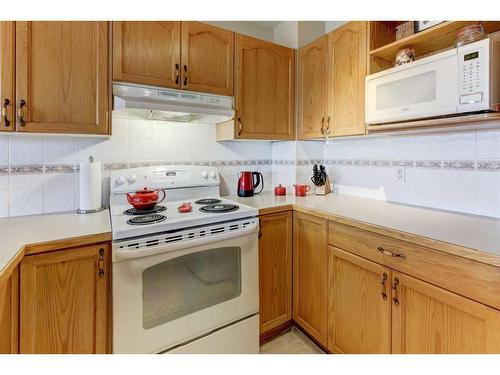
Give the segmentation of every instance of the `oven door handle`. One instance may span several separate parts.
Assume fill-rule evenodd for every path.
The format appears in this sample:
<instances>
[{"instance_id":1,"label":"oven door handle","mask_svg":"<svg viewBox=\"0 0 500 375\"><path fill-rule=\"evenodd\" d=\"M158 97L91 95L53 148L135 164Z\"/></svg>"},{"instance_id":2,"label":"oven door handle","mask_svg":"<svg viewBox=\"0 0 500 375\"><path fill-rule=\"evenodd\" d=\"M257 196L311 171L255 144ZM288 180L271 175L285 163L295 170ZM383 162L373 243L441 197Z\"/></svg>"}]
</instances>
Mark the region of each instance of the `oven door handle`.
<instances>
[{"instance_id":1,"label":"oven door handle","mask_svg":"<svg viewBox=\"0 0 500 375\"><path fill-rule=\"evenodd\" d=\"M202 245L206 245L214 242L218 242L248 235L255 233L257 236L258 220L255 221L243 229L225 232L220 234L211 235L204 237L200 237L189 240L181 240L177 242L165 243L150 247L145 247L141 249L125 250L118 247L119 244L114 244L113 255L113 261L117 261L144 257L172 252L190 247L194 247Z\"/></svg>"}]
</instances>

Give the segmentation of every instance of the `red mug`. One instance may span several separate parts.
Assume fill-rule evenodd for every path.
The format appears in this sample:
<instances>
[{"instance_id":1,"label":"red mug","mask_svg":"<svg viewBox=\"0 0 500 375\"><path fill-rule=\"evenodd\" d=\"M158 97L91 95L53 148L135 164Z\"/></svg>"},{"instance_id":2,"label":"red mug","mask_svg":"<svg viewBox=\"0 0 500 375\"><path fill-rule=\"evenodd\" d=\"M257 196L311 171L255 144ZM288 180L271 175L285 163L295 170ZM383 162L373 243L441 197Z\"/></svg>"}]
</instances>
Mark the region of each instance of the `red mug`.
<instances>
[{"instance_id":1,"label":"red mug","mask_svg":"<svg viewBox=\"0 0 500 375\"><path fill-rule=\"evenodd\" d=\"M312 188L308 185L304 185L306 184L302 185L293 185L295 188L295 196L306 196L307 192Z\"/></svg>"}]
</instances>

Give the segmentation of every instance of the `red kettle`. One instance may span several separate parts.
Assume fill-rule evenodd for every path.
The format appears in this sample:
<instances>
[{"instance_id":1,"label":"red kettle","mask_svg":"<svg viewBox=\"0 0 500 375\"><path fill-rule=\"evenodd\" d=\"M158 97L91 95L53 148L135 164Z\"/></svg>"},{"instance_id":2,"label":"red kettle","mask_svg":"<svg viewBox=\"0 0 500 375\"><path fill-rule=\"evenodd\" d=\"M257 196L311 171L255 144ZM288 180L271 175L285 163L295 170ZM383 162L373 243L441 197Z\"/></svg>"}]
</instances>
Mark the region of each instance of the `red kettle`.
<instances>
[{"instance_id":1,"label":"red kettle","mask_svg":"<svg viewBox=\"0 0 500 375\"><path fill-rule=\"evenodd\" d=\"M264 187L264 180L262 174L259 172L243 171L239 173L238 186L238 196L243 197L250 197L261 192ZM260 185L262 186L259 191L255 193L255 189Z\"/></svg>"}]
</instances>

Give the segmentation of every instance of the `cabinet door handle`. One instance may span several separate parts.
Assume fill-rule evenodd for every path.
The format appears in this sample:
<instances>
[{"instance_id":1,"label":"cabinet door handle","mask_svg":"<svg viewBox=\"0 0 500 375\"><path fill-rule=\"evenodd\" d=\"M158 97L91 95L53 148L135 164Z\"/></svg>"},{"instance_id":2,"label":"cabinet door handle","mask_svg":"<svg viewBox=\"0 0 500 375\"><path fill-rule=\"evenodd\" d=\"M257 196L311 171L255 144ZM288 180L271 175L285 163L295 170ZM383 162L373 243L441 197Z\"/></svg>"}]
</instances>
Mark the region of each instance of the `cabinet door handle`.
<instances>
[{"instance_id":1,"label":"cabinet door handle","mask_svg":"<svg viewBox=\"0 0 500 375\"><path fill-rule=\"evenodd\" d=\"M321 133L324 134L325 134L325 130L324 125L325 119L326 118L322 117L321 124Z\"/></svg>"},{"instance_id":2,"label":"cabinet door handle","mask_svg":"<svg viewBox=\"0 0 500 375\"><path fill-rule=\"evenodd\" d=\"M10 126L10 122L9 117L8 108L10 104L10 100L7 98L5 98L3 102L2 109L2 115L1 115L4 122L4 126L7 127L9 127Z\"/></svg>"},{"instance_id":3,"label":"cabinet door handle","mask_svg":"<svg viewBox=\"0 0 500 375\"><path fill-rule=\"evenodd\" d=\"M188 69L187 65L183 65L184 73L184 80L183 85L186 86L187 86L188 82Z\"/></svg>"},{"instance_id":4,"label":"cabinet door handle","mask_svg":"<svg viewBox=\"0 0 500 375\"><path fill-rule=\"evenodd\" d=\"M177 62L175 65L176 74L175 83L175 84L179 84L180 76L180 66Z\"/></svg>"},{"instance_id":5,"label":"cabinet door handle","mask_svg":"<svg viewBox=\"0 0 500 375\"><path fill-rule=\"evenodd\" d=\"M326 131L327 135L330 135L330 116L328 116L327 119L327 124Z\"/></svg>"},{"instance_id":6,"label":"cabinet door handle","mask_svg":"<svg viewBox=\"0 0 500 375\"><path fill-rule=\"evenodd\" d=\"M105 252L103 248L102 247L99 251L99 267L98 276L102 278L105 274L104 265L104 254Z\"/></svg>"},{"instance_id":7,"label":"cabinet door handle","mask_svg":"<svg viewBox=\"0 0 500 375\"><path fill-rule=\"evenodd\" d=\"M399 302L397 289L399 282L399 278L395 277L392 285L393 293L393 301L395 306L399 306L400 302Z\"/></svg>"},{"instance_id":8,"label":"cabinet door handle","mask_svg":"<svg viewBox=\"0 0 500 375\"><path fill-rule=\"evenodd\" d=\"M19 120L19 124L21 127L25 127L26 123L25 122L24 116L25 118L24 109L25 105L26 107L26 101L23 99L21 99L19 103L19 107L17 112Z\"/></svg>"},{"instance_id":9,"label":"cabinet door handle","mask_svg":"<svg viewBox=\"0 0 500 375\"><path fill-rule=\"evenodd\" d=\"M242 122L240 117L238 117L238 136L240 136L242 132Z\"/></svg>"},{"instance_id":10,"label":"cabinet door handle","mask_svg":"<svg viewBox=\"0 0 500 375\"><path fill-rule=\"evenodd\" d=\"M396 253L386 250L381 246L378 246L377 249L381 254L386 255L393 257L399 258L406 259L406 255L403 253Z\"/></svg>"},{"instance_id":11,"label":"cabinet door handle","mask_svg":"<svg viewBox=\"0 0 500 375\"><path fill-rule=\"evenodd\" d=\"M259 227L258 238L261 239L263 234L262 229L262 223L263 222L259 221Z\"/></svg>"},{"instance_id":12,"label":"cabinet door handle","mask_svg":"<svg viewBox=\"0 0 500 375\"><path fill-rule=\"evenodd\" d=\"M383 300L387 300L387 294L385 290L385 283L388 277L388 274L385 272L384 272L381 279L381 293Z\"/></svg>"}]
</instances>

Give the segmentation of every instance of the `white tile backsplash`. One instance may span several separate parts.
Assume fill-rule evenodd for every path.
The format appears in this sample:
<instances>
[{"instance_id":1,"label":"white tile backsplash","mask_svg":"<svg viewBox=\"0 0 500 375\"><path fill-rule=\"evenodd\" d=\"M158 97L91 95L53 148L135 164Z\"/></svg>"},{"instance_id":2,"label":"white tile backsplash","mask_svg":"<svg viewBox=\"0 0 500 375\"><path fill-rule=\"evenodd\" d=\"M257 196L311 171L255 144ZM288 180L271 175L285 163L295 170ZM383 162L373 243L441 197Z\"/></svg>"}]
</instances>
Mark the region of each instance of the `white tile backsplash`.
<instances>
[{"instance_id":1,"label":"white tile backsplash","mask_svg":"<svg viewBox=\"0 0 500 375\"><path fill-rule=\"evenodd\" d=\"M44 160L44 137L32 136L16 135L14 136L9 136L10 140L9 145L10 165L21 165L42 164Z\"/></svg>"}]
</instances>

